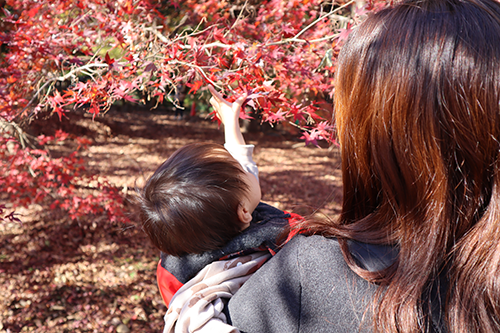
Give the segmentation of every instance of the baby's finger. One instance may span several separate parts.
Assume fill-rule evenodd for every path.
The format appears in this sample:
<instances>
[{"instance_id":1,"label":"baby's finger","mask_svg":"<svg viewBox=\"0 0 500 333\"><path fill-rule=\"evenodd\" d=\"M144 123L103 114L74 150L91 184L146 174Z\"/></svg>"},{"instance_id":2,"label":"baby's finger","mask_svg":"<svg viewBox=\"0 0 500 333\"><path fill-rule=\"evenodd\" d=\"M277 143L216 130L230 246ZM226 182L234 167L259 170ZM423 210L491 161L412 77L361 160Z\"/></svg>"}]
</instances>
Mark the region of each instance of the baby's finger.
<instances>
[{"instance_id":1,"label":"baby's finger","mask_svg":"<svg viewBox=\"0 0 500 333\"><path fill-rule=\"evenodd\" d=\"M209 101L212 106L217 109L219 106L219 104L214 97L211 97Z\"/></svg>"},{"instance_id":2,"label":"baby's finger","mask_svg":"<svg viewBox=\"0 0 500 333\"><path fill-rule=\"evenodd\" d=\"M213 108L217 117L217 118L222 119L221 117L220 110L220 105L214 97L211 97L209 101Z\"/></svg>"},{"instance_id":3,"label":"baby's finger","mask_svg":"<svg viewBox=\"0 0 500 333\"><path fill-rule=\"evenodd\" d=\"M246 94L241 96L232 104L232 109L235 111L239 111L241 108L246 99Z\"/></svg>"},{"instance_id":4,"label":"baby's finger","mask_svg":"<svg viewBox=\"0 0 500 333\"><path fill-rule=\"evenodd\" d=\"M246 93L245 95L240 96L234 103L236 103L240 105L241 106L243 104L247 97Z\"/></svg>"},{"instance_id":5,"label":"baby's finger","mask_svg":"<svg viewBox=\"0 0 500 333\"><path fill-rule=\"evenodd\" d=\"M212 87L214 86L209 86L209 89L212 94L212 97L218 104L219 109L225 105L231 107L231 103L224 99L224 97L218 92Z\"/></svg>"},{"instance_id":6,"label":"baby's finger","mask_svg":"<svg viewBox=\"0 0 500 333\"><path fill-rule=\"evenodd\" d=\"M220 101L224 100L223 96L218 92L215 89L212 85L209 85L208 87L213 97L211 98L214 98Z\"/></svg>"}]
</instances>

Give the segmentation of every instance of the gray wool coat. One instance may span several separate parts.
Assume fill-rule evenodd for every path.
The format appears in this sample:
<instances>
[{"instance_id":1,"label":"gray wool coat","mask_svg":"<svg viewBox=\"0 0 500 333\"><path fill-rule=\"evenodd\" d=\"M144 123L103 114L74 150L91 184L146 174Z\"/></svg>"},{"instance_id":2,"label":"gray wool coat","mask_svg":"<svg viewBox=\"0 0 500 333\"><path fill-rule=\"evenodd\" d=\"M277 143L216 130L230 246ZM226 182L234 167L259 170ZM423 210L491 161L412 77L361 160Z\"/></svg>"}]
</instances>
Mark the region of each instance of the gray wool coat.
<instances>
[{"instance_id":1,"label":"gray wool coat","mask_svg":"<svg viewBox=\"0 0 500 333\"><path fill-rule=\"evenodd\" d=\"M343 257L337 240L320 236L305 236L299 235L286 244L281 251L257 271L230 300L228 306L228 314L230 323L245 333L276 333L347 332L371 332L371 324L370 303L377 286L369 283L358 276L349 268ZM350 241L349 248L360 266L371 271L379 270L392 264L397 256L397 250L388 246L379 246ZM436 323L431 321L429 332L443 332L438 319Z\"/></svg>"}]
</instances>

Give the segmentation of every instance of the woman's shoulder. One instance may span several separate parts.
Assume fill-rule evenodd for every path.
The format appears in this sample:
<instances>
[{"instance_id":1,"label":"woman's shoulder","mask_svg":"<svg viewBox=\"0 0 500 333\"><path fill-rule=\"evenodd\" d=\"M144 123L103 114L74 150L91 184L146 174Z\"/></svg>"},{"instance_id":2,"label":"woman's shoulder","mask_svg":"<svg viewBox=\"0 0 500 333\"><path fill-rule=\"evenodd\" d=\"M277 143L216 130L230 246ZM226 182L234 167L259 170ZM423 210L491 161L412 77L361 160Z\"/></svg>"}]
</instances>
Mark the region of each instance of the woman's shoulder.
<instances>
[{"instance_id":1,"label":"woman's shoulder","mask_svg":"<svg viewBox=\"0 0 500 333\"><path fill-rule=\"evenodd\" d=\"M366 300L371 298L376 286L367 282L353 272L346 262L337 239L313 235L308 237L298 237L290 246L296 253L297 270L299 275L302 292L302 305L312 311L316 305L322 304L317 311L326 317L335 318L344 318L348 323L350 318L356 322L356 318L362 317L366 306Z\"/></svg>"},{"instance_id":2,"label":"woman's shoulder","mask_svg":"<svg viewBox=\"0 0 500 333\"><path fill-rule=\"evenodd\" d=\"M329 238L318 235L306 236L299 236L290 241L289 246L297 251L297 255L305 259L312 259L318 257L325 257L329 260L334 259L334 264L346 265L339 243L336 238ZM398 253L397 248L391 246L370 244L349 240L347 242L349 251L353 256L358 265L362 268L371 271L375 271L383 269L391 265L396 260Z\"/></svg>"},{"instance_id":3,"label":"woman's shoulder","mask_svg":"<svg viewBox=\"0 0 500 333\"><path fill-rule=\"evenodd\" d=\"M283 252L281 257L276 259L283 265L291 265L295 267L302 283L312 280L319 280L333 275L337 275L337 272L343 271L348 268L343 257L339 242L334 238L328 238L317 235L308 236L298 235L291 240L280 252Z\"/></svg>"},{"instance_id":4,"label":"woman's shoulder","mask_svg":"<svg viewBox=\"0 0 500 333\"><path fill-rule=\"evenodd\" d=\"M246 332L319 332L323 331L346 332L359 331L367 309L367 304L376 288L353 273L345 262L337 240L320 236L306 236L298 235L283 247L281 251L253 275L232 298L229 304L229 311L233 325Z\"/></svg>"},{"instance_id":5,"label":"woman's shoulder","mask_svg":"<svg viewBox=\"0 0 500 333\"><path fill-rule=\"evenodd\" d=\"M343 259L339 262L341 265L344 260L340 249L340 245L336 238L329 238L318 235L306 236L302 235L298 235L291 240L287 246L290 247L290 251L295 251L297 256L304 260L321 259L327 257L328 259Z\"/></svg>"}]
</instances>

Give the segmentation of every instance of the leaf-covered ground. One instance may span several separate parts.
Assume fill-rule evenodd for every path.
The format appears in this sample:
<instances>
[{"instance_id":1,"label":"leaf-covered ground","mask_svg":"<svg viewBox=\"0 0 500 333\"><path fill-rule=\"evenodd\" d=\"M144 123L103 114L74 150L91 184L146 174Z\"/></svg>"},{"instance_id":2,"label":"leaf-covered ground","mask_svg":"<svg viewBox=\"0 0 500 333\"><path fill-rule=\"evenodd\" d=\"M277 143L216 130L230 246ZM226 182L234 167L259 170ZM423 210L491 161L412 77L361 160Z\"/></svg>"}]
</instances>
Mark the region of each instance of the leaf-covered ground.
<instances>
[{"instance_id":1,"label":"leaf-covered ground","mask_svg":"<svg viewBox=\"0 0 500 333\"><path fill-rule=\"evenodd\" d=\"M39 205L19 210L23 223L0 223L0 332L158 332L162 330L163 316L166 310L156 286L155 271L158 260L158 251L154 249L136 224L116 224L109 222L105 216L95 216L73 221L59 211L48 211ZM122 188L129 198L163 160L179 147L191 142L208 141L223 143L223 132L212 122L199 119L175 120L172 113L164 111L130 112L114 111L94 121L83 113L62 122L65 131L93 139L94 144L82 153L88 170L101 175ZM262 200L279 208L304 215L315 214L317 219L338 214L341 195L339 156L336 149L305 147L292 128L282 127L245 134L247 141L256 145L254 157L259 166L263 195ZM31 126L36 133L49 132L62 125L52 119ZM132 205L128 203L128 210L132 221L137 221Z\"/></svg>"}]
</instances>

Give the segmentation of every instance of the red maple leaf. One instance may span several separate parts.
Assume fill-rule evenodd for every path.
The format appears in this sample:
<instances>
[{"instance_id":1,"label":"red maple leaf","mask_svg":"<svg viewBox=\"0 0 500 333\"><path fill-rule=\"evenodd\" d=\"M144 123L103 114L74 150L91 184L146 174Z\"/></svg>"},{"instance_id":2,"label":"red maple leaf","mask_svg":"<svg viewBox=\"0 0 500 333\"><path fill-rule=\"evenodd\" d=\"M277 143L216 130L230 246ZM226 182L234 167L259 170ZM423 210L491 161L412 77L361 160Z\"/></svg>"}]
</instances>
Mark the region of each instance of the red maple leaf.
<instances>
[{"instance_id":1,"label":"red maple leaf","mask_svg":"<svg viewBox=\"0 0 500 333\"><path fill-rule=\"evenodd\" d=\"M63 116L67 118L67 116L65 114L66 111L62 108L58 106L54 106L53 108L53 112L57 113L59 117L60 121L62 121L62 118Z\"/></svg>"},{"instance_id":2,"label":"red maple leaf","mask_svg":"<svg viewBox=\"0 0 500 333\"><path fill-rule=\"evenodd\" d=\"M32 18L37 14L40 7L40 5L38 6L36 6L30 9L27 13L30 18Z\"/></svg>"},{"instance_id":3,"label":"red maple leaf","mask_svg":"<svg viewBox=\"0 0 500 333\"><path fill-rule=\"evenodd\" d=\"M242 108L240 112L239 118L240 116L240 118L245 120L246 119L254 119L254 118L248 115L243 108Z\"/></svg>"},{"instance_id":4,"label":"red maple leaf","mask_svg":"<svg viewBox=\"0 0 500 333\"><path fill-rule=\"evenodd\" d=\"M105 59L104 59L106 63L106 65L107 63L109 67L113 67L112 66L115 61L115 60L110 57L108 52L106 52Z\"/></svg>"},{"instance_id":5,"label":"red maple leaf","mask_svg":"<svg viewBox=\"0 0 500 333\"><path fill-rule=\"evenodd\" d=\"M224 44L231 44L224 36L221 29L215 29L214 32L214 38Z\"/></svg>"},{"instance_id":6,"label":"red maple leaf","mask_svg":"<svg viewBox=\"0 0 500 333\"><path fill-rule=\"evenodd\" d=\"M63 141L67 139L69 135L69 134L65 132L60 129L56 131L55 136L57 139L57 141Z\"/></svg>"},{"instance_id":7,"label":"red maple leaf","mask_svg":"<svg viewBox=\"0 0 500 333\"><path fill-rule=\"evenodd\" d=\"M127 94L125 94L124 96L123 94L123 99L130 102L135 103L137 102L137 99Z\"/></svg>"},{"instance_id":8,"label":"red maple leaf","mask_svg":"<svg viewBox=\"0 0 500 333\"><path fill-rule=\"evenodd\" d=\"M156 66L153 62L149 62L145 67L144 71L145 70L147 72L153 72L158 70Z\"/></svg>"},{"instance_id":9,"label":"red maple leaf","mask_svg":"<svg viewBox=\"0 0 500 333\"><path fill-rule=\"evenodd\" d=\"M296 32L296 31L292 26L290 23L287 23L282 26L283 36L286 38L290 38L294 36Z\"/></svg>"},{"instance_id":10,"label":"red maple leaf","mask_svg":"<svg viewBox=\"0 0 500 333\"><path fill-rule=\"evenodd\" d=\"M366 6L358 7L355 9L355 14L358 16L363 16L367 14L368 12L368 11L366 7L368 6L364 5Z\"/></svg>"},{"instance_id":11,"label":"red maple leaf","mask_svg":"<svg viewBox=\"0 0 500 333\"><path fill-rule=\"evenodd\" d=\"M315 132L314 129L311 133L305 132L303 132L303 134L300 139L304 139L306 144L307 145L309 145L311 143L318 147L319 147L318 143L317 142L317 132Z\"/></svg>"},{"instance_id":12,"label":"red maple leaf","mask_svg":"<svg viewBox=\"0 0 500 333\"><path fill-rule=\"evenodd\" d=\"M352 30L351 24L349 23L348 23L346 28L344 29L339 29L338 32L339 30L338 40L341 41L346 41L349 35Z\"/></svg>"},{"instance_id":13,"label":"red maple leaf","mask_svg":"<svg viewBox=\"0 0 500 333\"><path fill-rule=\"evenodd\" d=\"M58 90L55 90L54 94L55 95L50 98L49 98L52 104L59 105L64 105L65 101L63 96L61 96Z\"/></svg>"},{"instance_id":14,"label":"red maple leaf","mask_svg":"<svg viewBox=\"0 0 500 333\"><path fill-rule=\"evenodd\" d=\"M266 116L266 120L271 123L275 123L277 122L284 121L285 120L284 115L285 117L287 113L283 111L279 111L275 113L268 113Z\"/></svg>"},{"instance_id":15,"label":"red maple leaf","mask_svg":"<svg viewBox=\"0 0 500 333\"><path fill-rule=\"evenodd\" d=\"M207 118L213 119L211 120L213 121L217 121L219 128L222 123L218 116L217 117L217 112L214 110L208 114Z\"/></svg>"},{"instance_id":16,"label":"red maple leaf","mask_svg":"<svg viewBox=\"0 0 500 333\"><path fill-rule=\"evenodd\" d=\"M191 88L188 93L191 94L191 93L195 94L204 84L205 83L201 80L197 80L199 81L195 81L192 85L191 83L186 83L186 87L187 86Z\"/></svg>"}]
</instances>

